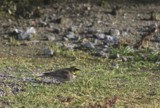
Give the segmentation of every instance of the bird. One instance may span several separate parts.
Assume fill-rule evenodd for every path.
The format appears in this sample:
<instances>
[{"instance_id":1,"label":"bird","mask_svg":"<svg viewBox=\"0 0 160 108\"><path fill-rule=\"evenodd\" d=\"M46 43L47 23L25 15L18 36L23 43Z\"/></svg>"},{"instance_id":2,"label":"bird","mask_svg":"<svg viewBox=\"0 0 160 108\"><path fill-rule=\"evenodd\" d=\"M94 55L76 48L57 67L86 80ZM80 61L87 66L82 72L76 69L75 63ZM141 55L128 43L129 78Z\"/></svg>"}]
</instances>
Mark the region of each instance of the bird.
<instances>
[{"instance_id":1,"label":"bird","mask_svg":"<svg viewBox=\"0 0 160 108\"><path fill-rule=\"evenodd\" d=\"M41 77L46 77L53 78L61 82L71 81L75 79L76 77L76 72L81 70L79 69L74 66L71 66L73 67L59 69L52 72L46 72L41 75Z\"/></svg>"}]
</instances>

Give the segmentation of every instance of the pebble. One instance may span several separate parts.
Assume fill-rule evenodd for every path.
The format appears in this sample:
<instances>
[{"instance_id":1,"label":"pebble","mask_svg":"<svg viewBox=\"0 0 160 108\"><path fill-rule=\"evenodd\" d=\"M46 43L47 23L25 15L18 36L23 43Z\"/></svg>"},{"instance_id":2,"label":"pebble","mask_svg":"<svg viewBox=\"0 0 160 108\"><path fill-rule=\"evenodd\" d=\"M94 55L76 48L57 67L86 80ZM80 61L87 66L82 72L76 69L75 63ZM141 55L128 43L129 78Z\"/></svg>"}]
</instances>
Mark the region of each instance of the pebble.
<instances>
[{"instance_id":1,"label":"pebble","mask_svg":"<svg viewBox=\"0 0 160 108\"><path fill-rule=\"evenodd\" d=\"M0 90L0 97L4 96L5 94L5 93L1 88Z\"/></svg>"},{"instance_id":2,"label":"pebble","mask_svg":"<svg viewBox=\"0 0 160 108\"><path fill-rule=\"evenodd\" d=\"M47 27L48 25L49 24L43 21L39 21L39 26L42 27Z\"/></svg>"},{"instance_id":3,"label":"pebble","mask_svg":"<svg viewBox=\"0 0 160 108\"><path fill-rule=\"evenodd\" d=\"M125 37L126 36L128 36L128 32L124 31L122 31L121 35Z\"/></svg>"},{"instance_id":4,"label":"pebble","mask_svg":"<svg viewBox=\"0 0 160 108\"><path fill-rule=\"evenodd\" d=\"M120 35L120 31L117 29L113 29L113 28L109 30L109 34L112 36L119 36Z\"/></svg>"},{"instance_id":5,"label":"pebble","mask_svg":"<svg viewBox=\"0 0 160 108\"><path fill-rule=\"evenodd\" d=\"M158 65L160 65L160 61L159 61L155 63Z\"/></svg>"},{"instance_id":6,"label":"pebble","mask_svg":"<svg viewBox=\"0 0 160 108\"><path fill-rule=\"evenodd\" d=\"M95 35L97 39L105 39L106 35L105 37L105 34L97 34Z\"/></svg>"},{"instance_id":7,"label":"pebble","mask_svg":"<svg viewBox=\"0 0 160 108\"><path fill-rule=\"evenodd\" d=\"M106 40L104 40L107 45L113 45L118 44L118 38L114 36L107 35L105 39Z\"/></svg>"},{"instance_id":8,"label":"pebble","mask_svg":"<svg viewBox=\"0 0 160 108\"><path fill-rule=\"evenodd\" d=\"M47 35L46 37L48 41L54 41L55 40L55 36Z\"/></svg>"},{"instance_id":9,"label":"pebble","mask_svg":"<svg viewBox=\"0 0 160 108\"><path fill-rule=\"evenodd\" d=\"M52 49L47 47L47 48L44 49L44 55L48 57L52 57L55 53Z\"/></svg>"},{"instance_id":10,"label":"pebble","mask_svg":"<svg viewBox=\"0 0 160 108\"><path fill-rule=\"evenodd\" d=\"M127 57L124 56L121 58L123 62L124 62L128 61Z\"/></svg>"},{"instance_id":11,"label":"pebble","mask_svg":"<svg viewBox=\"0 0 160 108\"><path fill-rule=\"evenodd\" d=\"M27 30L22 32L18 35L18 39L21 40L31 40L31 38L32 38L35 33L36 35L36 31L34 27L29 27L31 28L27 28Z\"/></svg>"},{"instance_id":12,"label":"pebble","mask_svg":"<svg viewBox=\"0 0 160 108\"><path fill-rule=\"evenodd\" d=\"M65 36L69 39L75 39L76 37L75 33L74 32L70 32Z\"/></svg>"},{"instance_id":13,"label":"pebble","mask_svg":"<svg viewBox=\"0 0 160 108\"><path fill-rule=\"evenodd\" d=\"M120 57L120 56L117 52L116 54L112 54L108 57L111 59L116 59Z\"/></svg>"},{"instance_id":14,"label":"pebble","mask_svg":"<svg viewBox=\"0 0 160 108\"><path fill-rule=\"evenodd\" d=\"M88 42L83 45L85 48L91 49L94 49L95 47L95 46L92 42Z\"/></svg>"},{"instance_id":15,"label":"pebble","mask_svg":"<svg viewBox=\"0 0 160 108\"><path fill-rule=\"evenodd\" d=\"M77 32L78 31L78 27L76 26L71 26L69 29L69 31L73 32Z\"/></svg>"}]
</instances>

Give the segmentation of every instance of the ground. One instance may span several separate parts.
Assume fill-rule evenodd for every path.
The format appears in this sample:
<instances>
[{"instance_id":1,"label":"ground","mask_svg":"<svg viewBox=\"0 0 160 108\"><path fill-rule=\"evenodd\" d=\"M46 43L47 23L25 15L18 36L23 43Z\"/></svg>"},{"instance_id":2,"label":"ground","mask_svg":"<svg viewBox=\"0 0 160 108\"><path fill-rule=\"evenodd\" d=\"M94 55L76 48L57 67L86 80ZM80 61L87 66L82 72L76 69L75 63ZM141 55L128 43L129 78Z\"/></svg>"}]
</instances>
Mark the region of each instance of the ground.
<instances>
[{"instance_id":1,"label":"ground","mask_svg":"<svg viewBox=\"0 0 160 108\"><path fill-rule=\"evenodd\" d=\"M160 67L159 63L160 57L160 42L152 42L150 47L146 49L132 49L133 45L141 38L141 33L144 26L149 26L153 23L160 23L157 21L152 21L148 20L150 17L150 12L154 10L159 17L159 7L155 5L136 5L128 7L126 6L119 6L122 8L118 15L111 15L112 6L101 7L89 4L55 4L51 6L42 6L30 11L22 9L24 11L15 11L18 13L14 13L15 10L2 11L0 17L1 26L0 29L0 50L0 96L1 94L0 103L1 107L68 107L96 108L101 107L133 108L137 107L138 108L159 108L160 94ZM30 78L37 79L37 75L44 72L71 66L76 66L81 69L77 76L76 80L72 82L68 82L60 84L55 84L33 83L32 81L24 82L23 79ZM110 47L110 51L104 51L110 57L98 57L94 55L109 44L103 45L103 40L97 39L96 34L112 35L109 32L111 28L117 29L120 33L120 35L116 34L119 39L127 40L127 47L114 48ZM17 34L15 33L15 29L24 30L28 27L34 27L36 30L36 34L28 40L22 40L17 38ZM84 48L82 43L87 41L93 43L94 47ZM50 47L54 51L53 55L44 53L44 48ZM71 38L66 36L69 32L74 32L76 38L72 40ZM82 44L80 47L73 49L68 48L68 44L72 46ZM120 54L120 57L111 58L110 55ZM53 41L47 38L48 35L55 38ZM159 32L156 32L153 37L159 37ZM98 40L99 44L95 44L95 40ZM70 30L72 27L77 29ZM26 12L30 14L21 14Z\"/></svg>"}]
</instances>

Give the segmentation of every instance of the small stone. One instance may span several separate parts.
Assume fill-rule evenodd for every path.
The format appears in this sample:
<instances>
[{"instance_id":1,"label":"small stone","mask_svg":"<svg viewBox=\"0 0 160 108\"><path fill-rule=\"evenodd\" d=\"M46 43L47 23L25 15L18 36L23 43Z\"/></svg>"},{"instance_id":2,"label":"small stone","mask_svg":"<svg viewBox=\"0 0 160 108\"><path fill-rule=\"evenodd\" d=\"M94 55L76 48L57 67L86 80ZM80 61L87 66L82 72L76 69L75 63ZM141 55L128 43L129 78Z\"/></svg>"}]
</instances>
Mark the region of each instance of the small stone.
<instances>
[{"instance_id":1,"label":"small stone","mask_svg":"<svg viewBox=\"0 0 160 108\"><path fill-rule=\"evenodd\" d=\"M55 52L50 48L45 48L44 51L44 55L46 55L48 57L52 57L53 56Z\"/></svg>"},{"instance_id":2,"label":"small stone","mask_svg":"<svg viewBox=\"0 0 160 108\"><path fill-rule=\"evenodd\" d=\"M93 43L92 42L88 42L83 45L85 48L94 49L95 47Z\"/></svg>"},{"instance_id":3,"label":"small stone","mask_svg":"<svg viewBox=\"0 0 160 108\"><path fill-rule=\"evenodd\" d=\"M69 29L69 31L73 32L77 32L78 28L77 26L71 26Z\"/></svg>"},{"instance_id":4,"label":"small stone","mask_svg":"<svg viewBox=\"0 0 160 108\"><path fill-rule=\"evenodd\" d=\"M121 56L117 53L115 54L113 54L108 57L111 59L116 59L120 57Z\"/></svg>"},{"instance_id":5,"label":"small stone","mask_svg":"<svg viewBox=\"0 0 160 108\"><path fill-rule=\"evenodd\" d=\"M88 28L87 32L90 34L98 33L97 32L97 28L95 27L90 27L92 28Z\"/></svg>"},{"instance_id":6,"label":"small stone","mask_svg":"<svg viewBox=\"0 0 160 108\"><path fill-rule=\"evenodd\" d=\"M159 61L154 64L160 65L160 61Z\"/></svg>"},{"instance_id":7,"label":"small stone","mask_svg":"<svg viewBox=\"0 0 160 108\"><path fill-rule=\"evenodd\" d=\"M118 44L118 38L114 36L107 35L105 38L105 41L104 42L108 45L113 45Z\"/></svg>"},{"instance_id":8,"label":"small stone","mask_svg":"<svg viewBox=\"0 0 160 108\"><path fill-rule=\"evenodd\" d=\"M108 58L108 56L104 51L100 51L95 54L95 55L99 57Z\"/></svg>"},{"instance_id":9,"label":"small stone","mask_svg":"<svg viewBox=\"0 0 160 108\"><path fill-rule=\"evenodd\" d=\"M21 40L31 40L31 38L32 38L35 33L36 35L36 31L34 27L31 27L26 30L27 31L22 32L18 35L18 39Z\"/></svg>"},{"instance_id":10,"label":"small stone","mask_svg":"<svg viewBox=\"0 0 160 108\"><path fill-rule=\"evenodd\" d=\"M55 37L50 35L47 35L46 37L48 41L54 41L55 39Z\"/></svg>"},{"instance_id":11,"label":"small stone","mask_svg":"<svg viewBox=\"0 0 160 108\"><path fill-rule=\"evenodd\" d=\"M128 61L127 57L124 56L121 58L123 62L124 62Z\"/></svg>"},{"instance_id":12,"label":"small stone","mask_svg":"<svg viewBox=\"0 0 160 108\"><path fill-rule=\"evenodd\" d=\"M5 92L4 91L0 89L0 97L4 96L5 94Z\"/></svg>"},{"instance_id":13,"label":"small stone","mask_svg":"<svg viewBox=\"0 0 160 108\"><path fill-rule=\"evenodd\" d=\"M123 36L128 36L128 33L125 31L124 31L120 34Z\"/></svg>"},{"instance_id":14,"label":"small stone","mask_svg":"<svg viewBox=\"0 0 160 108\"><path fill-rule=\"evenodd\" d=\"M117 29L112 29L114 28L110 29L109 34L112 36L119 36L120 35L120 31Z\"/></svg>"},{"instance_id":15,"label":"small stone","mask_svg":"<svg viewBox=\"0 0 160 108\"><path fill-rule=\"evenodd\" d=\"M64 37L63 39L64 41L68 41L70 40L66 37Z\"/></svg>"},{"instance_id":16,"label":"small stone","mask_svg":"<svg viewBox=\"0 0 160 108\"><path fill-rule=\"evenodd\" d=\"M99 39L104 39L105 38L105 34L96 34L96 38Z\"/></svg>"},{"instance_id":17,"label":"small stone","mask_svg":"<svg viewBox=\"0 0 160 108\"><path fill-rule=\"evenodd\" d=\"M40 22L39 20L39 26L42 27L47 27L48 25L46 22L41 20Z\"/></svg>"},{"instance_id":18,"label":"small stone","mask_svg":"<svg viewBox=\"0 0 160 108\"><path fill-rule=\"evenodd\" d=\"M69 39L75 39L76 37L74 33L75 32L70 32L65 36Z\"/></svg>"}]
</instances>

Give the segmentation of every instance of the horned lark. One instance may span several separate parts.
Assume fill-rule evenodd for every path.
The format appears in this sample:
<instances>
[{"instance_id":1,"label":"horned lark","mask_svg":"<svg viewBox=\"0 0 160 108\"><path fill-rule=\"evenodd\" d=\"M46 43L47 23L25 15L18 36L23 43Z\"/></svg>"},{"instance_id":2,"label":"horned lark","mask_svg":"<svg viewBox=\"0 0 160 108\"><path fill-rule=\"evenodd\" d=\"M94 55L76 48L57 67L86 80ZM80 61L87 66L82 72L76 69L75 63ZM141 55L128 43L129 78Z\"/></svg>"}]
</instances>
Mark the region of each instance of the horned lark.
<instances>
[{"instance_id":1,"label":"horned lark","mask_svg":"<svg viewBox=\"0 0 160 108\"><path fill-rule=\"evenodd\" d=\"M61 82L70 81L76 78L75 72L79 71L81 69L79 69L74 66L73 66L69 68L65 68L61 69L51 72L44 73L40 76L42 77L46 77L53 78Z\"/></svg>"}]
</instances>

